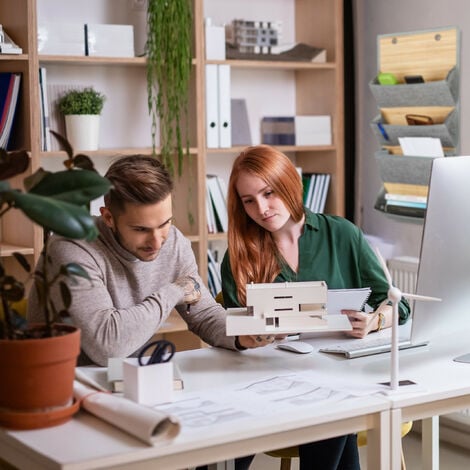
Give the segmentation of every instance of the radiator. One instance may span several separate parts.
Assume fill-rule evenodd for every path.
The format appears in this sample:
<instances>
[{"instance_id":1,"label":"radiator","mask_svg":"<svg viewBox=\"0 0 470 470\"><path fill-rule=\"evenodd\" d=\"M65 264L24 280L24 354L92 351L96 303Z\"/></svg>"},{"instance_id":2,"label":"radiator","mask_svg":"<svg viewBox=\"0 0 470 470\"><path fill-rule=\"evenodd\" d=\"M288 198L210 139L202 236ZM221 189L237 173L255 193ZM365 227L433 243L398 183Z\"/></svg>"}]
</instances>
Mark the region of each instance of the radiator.
<instances>
[{"instance_id":1,"label":"radiator","mask_svg":"<svg viewBox=\"0 0 470 470\"><path fill-rule=\"evenodd\" d=\"M418 258L409 256L401 256L399 257L395 257L387 260L387 265L394 283L402 292L411 293L415 293L419 260Z\"/></svg>"},{"instance_id":2,"label":"radiator","mask_svg":"<svg viewBox=\"0 0 470 470\"><path fill-rule=\"evenodd\" d=\"M458 446L470 449L470 441L468 437L470 430L470 409L464 409L464 410L446 415L440 416L440 439ZM418 258L406 256L392 258L387 260L387 265L394 283L402 292L415 293L419 260ZM412 428L416 431L420 432L420 423L416 423Z\"/></svg>"}]
</instances>

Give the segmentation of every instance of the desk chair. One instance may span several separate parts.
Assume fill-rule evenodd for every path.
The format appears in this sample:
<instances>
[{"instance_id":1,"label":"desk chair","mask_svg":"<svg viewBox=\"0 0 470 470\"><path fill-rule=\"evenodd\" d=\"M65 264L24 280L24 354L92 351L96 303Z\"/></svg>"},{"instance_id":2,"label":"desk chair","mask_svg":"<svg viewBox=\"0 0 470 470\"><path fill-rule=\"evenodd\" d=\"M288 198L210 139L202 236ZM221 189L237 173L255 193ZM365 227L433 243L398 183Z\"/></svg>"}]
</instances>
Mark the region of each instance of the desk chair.
<instances>
[{"instance_id":1,"label":"desk chair","mask_svg":"<svg viewBox=\"0 0 470 470\"><path fill-rule=\"evenodd\" d=\"M280 470L290 470L292 458L299 458L298 446L294 446L292 447L286 448L265 452L266 455L281 459ZM367 431L362 431L357 434L358 447L367 445ZM412 421L402 424L401 434L402 438L409 433L412 427ZM215 301L224 306L222 291L215 296ZM401 466L402 470L406 470L406 466L402 449L401 454Z\"/></svg>"}]
</instances>

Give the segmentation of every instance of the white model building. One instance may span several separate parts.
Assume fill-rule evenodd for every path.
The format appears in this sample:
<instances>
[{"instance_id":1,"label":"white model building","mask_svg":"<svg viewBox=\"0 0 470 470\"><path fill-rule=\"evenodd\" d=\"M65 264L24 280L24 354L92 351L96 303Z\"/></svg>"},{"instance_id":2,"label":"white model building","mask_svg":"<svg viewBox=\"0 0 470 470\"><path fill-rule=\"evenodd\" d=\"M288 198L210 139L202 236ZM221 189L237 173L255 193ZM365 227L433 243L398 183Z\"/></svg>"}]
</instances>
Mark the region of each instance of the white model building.
<instances>
[{"instance_id":1,"label":"white model building","mask_svg":"<svg viewBox=\"0 0 470 470\"><path fill-rule=\"evenodd\" d=\"M246 285L247 308L231 308L227 310L226 327L228 336L243 335L309 332L328 329L327 310L327 302L328 290L325 281L312 281L308 282L264 283Z\"/></svg>"}]
</instances>

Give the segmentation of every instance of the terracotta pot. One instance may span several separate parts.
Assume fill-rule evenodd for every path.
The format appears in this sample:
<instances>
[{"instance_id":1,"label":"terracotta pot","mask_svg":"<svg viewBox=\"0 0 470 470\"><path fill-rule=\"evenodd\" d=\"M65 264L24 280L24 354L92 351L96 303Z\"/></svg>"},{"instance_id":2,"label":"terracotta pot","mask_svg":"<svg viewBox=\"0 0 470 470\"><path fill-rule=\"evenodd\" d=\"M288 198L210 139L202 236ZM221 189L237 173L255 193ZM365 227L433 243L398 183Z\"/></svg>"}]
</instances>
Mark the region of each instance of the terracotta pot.
<instances>
[{"instance_id":1,"label":"terracotta pot","mask_svg":"<svg viewBox=\"0 0 470 470\"><path fill-rule=\"evenodd\" d=\"M19 429L48 426L56 424L52 418L56 415L61 417L62 422L71 416L64 416L64 408L67 415L67 409L75 408L73 401L73 384L76 362L80 349L80 330L75 327L67 325L56 325L62 334L49 338L18 340L0 340L0 424ZM40 417L49 416L45 423L38 419L38 426L34 426L34 420L27 419L28 424L25 428L25 417L29 413ZM21 422L17 425L11 423L11 419L16 415L20 418ZM33 325L33 329L43 329L42 325Z\"/></svg>"}]
</instances>

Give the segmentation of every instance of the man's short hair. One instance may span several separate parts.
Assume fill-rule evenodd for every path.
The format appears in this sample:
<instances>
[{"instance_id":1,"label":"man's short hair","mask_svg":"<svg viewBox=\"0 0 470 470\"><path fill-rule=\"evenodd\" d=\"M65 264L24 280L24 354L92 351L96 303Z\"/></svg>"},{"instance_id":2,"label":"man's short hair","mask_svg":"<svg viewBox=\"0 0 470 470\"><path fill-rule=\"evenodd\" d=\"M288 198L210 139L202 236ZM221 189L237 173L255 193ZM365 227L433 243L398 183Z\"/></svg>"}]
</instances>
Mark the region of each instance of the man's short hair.
<instances>
[{"instance_id":1,"label":"man's short hair","mask_svg":"<svg viewBox=\"0 0 470 470\"><path fill-rule=\"evenodd\" d=\"M123 211L126 203L146 205L147 204L156 204L166 199L171 193L173 189L173 182L168 172L162 163L156 157L141 155L131 155L119 159L112 163L105 176L109 179L112 185L112 189L105 195L105 204L112 213L118 213Z\"/></svg>"}]
</instances>

